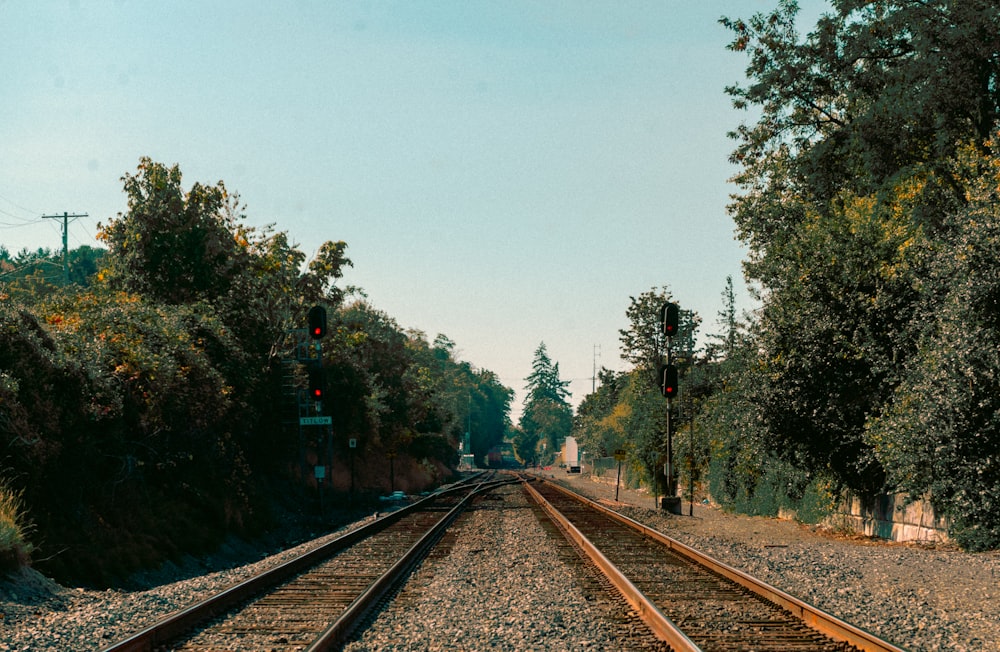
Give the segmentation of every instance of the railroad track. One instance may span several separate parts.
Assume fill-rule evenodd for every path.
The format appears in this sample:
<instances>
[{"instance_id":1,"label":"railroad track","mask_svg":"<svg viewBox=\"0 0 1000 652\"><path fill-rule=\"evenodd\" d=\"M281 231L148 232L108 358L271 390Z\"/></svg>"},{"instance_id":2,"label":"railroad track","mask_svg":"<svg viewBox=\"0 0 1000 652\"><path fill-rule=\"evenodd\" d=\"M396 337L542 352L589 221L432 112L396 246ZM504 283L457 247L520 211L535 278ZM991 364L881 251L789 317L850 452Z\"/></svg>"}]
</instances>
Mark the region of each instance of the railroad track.
<instances>
[{"instance_id":1,"label":"railroad track","mask_svg":"<svg viewBox=\"0 0 1000 652\"><path fill-rule=\"evenodd\" d=\"M729 651L903 652L901 649L758 580L710 558L681 543L554 484L542 481L523 484L569 539L573 540L619 591L649 628L676 652Z\"/></svg>"},{"instance_id":2,"label":"railroad track","mask_svg":"<svg viewBox=\"0 0 1000 652\"><path fill-rule=\"evenodd\" d=\"M286 563L172 615L122 641L105 648L103 652L128 652L162 650L199 651L223 649L298 650L316 651L332 649L341 644L367 613L401 582L430 549L445 530L475 495L511 481L479 479L438 493L389 514Z\"/></svg>"}]
</instances>

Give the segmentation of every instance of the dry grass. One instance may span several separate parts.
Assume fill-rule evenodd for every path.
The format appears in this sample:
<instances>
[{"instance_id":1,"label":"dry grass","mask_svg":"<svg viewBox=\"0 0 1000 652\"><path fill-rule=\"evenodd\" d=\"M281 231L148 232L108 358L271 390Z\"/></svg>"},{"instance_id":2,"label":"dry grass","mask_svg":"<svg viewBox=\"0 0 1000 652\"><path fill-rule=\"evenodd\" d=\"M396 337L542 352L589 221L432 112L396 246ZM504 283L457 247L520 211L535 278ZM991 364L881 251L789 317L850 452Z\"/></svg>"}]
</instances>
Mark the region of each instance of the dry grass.
<instances>
[{"instance_id":1,"label":"dry grass","mask_svg":"<svg viewBox=\"0 0 1000 652\"><path fill-rule=\"evenodd\" d=\"M22 499L21 492L15 491L4 481L0 481L0 571L8 572L28 564L33 547L27 539L31 529L31 525L25 514Z\"/></svg>"}]
</instances>

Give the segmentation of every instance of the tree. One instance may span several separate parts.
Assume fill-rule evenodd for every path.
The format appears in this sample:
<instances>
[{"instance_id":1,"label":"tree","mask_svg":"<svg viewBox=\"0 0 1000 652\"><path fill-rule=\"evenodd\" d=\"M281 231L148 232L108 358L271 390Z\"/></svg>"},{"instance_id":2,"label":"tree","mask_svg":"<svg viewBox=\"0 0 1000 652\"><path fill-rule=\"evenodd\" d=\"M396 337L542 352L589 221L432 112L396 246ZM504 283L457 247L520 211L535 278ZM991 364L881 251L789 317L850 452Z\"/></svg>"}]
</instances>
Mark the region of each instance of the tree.
<instances>
[{"instance_id":1,"label":"tree","mask_svg":"<svg viewBox=\"0 0 1000 652\"><path fill-rule=\"evenodd\" d=\"M770 208L778 197L796 195L825 204L845 190L862 195L872 194L903 171L923 168L933 175L925 196L931 201L940 190L961 201L961 187L940 163L953 157L958 144L971 139L981 144L992 132L1000 110L1000 64L995 56L1000 47L1000 10L989 0L955 3L944 0L833 1L834 12L821 18L815 29L801 42L795 29L796 1L782 0L775 11L745 20L722 19L736 36L729 48L749 54L748 85L728 88L736 107L758 106L763 112L754 126L742 126L733 134L740 142L732 159L744 168L736 180L751 191L737 200L735 215L743 235L751 237L757 250L759 236L771 237L790 223Z\"/></svg>"},{"instance_id":2,"label":"tree","mask_svg":"<svg viewBox=\"0 0 1000 652\"><path fill-rule=\"evenodd\" d=\"M705 351L705 360L712 362L718 362L726 360L734 353L738 345L738 340L741 336L740 329L741 325L737 314L735 296L732 275L726 277L726 284L722 294L723 308L718 314L718 324L721 330L720 334L710 334L708 338L709 342Z\"/></svg>"},{"instance_id":3,"label":"tree","mask_svg":"<svg viewBox=\"0 0 1000 652\"><path fill-rule=\"evenodd\" d=\"M616 450L625 448L627 441L624 418L627 416L621 403L622 393L628 382L628 374L602 368L598 373L599 385L594 392L584 397L577 409L573 422L573 434L584 448L598 457L611 456Z\"/></svg>"},{"instance_id":4,"label":"tree","mask_svg":"<svg viewBox=\"0 0 1000 652\"><path fill-rule=\"evenodd\" d=\"M772 449L805 468L831 471L839 480L864 491L876 491L884 479L861 435L868 415L877 414L899 380L899 362L914 354L915 338L910 318L918 304L921 253L942 209L956 204L955 179L941 164L955 146L934 142L926 114L936 115L947 131L963 129L964 118L929 94L911 92L912 78L936 77L949 67L930 44L943 19L910 2L886 2L877 6L841 1L801 43L794 28L795 2L782 2L777 11L745 21L723 21L737 34L731 48L750 53L749 86L729 88L737 106L759 105L764 111L754 127L742 127L733 135L740 141L732 159L744 168L735 180L744 190L731 207L741 235L752 249L746 271L766 288L759 326L765 378L764 414Z\"/></svg>"},{"instance_id":5,"label":"tree","mask_svg":"<svg viewBox=\"0 0 1000 652\"><path fill-rule=\"evenodd\" d=\"M664 305L673 300L667 287L653 288L637 297L630 297L630 304L626 311L629 327L620 330L621 358L634 365L622 395L625 430L630 440L634 457L640 462L650 481L656 483L658 492L664 489L663 477L659 470L666 458L666 426L667 404L661 394L659 368L667 360L667 339L663 332L661 313ZM695 312L680 309L678 334L671 341L673 364L679 368L679 373L683 376L692 364L695 352L695 334L701 320ZM680 425L680 420L675 418L672 422L676 430Z\"/></svg>"},{"instance_id":6,"label":"tree","mask_svg":"<svg viewBox=\"0 0 1000 652\"><path fill-rule=\"evenodd\" d=\"M570 434L572 427L572 409L568 402L569 393L567 389L569 381L560 380L558 364L549 358L545 344L542 342L535 351L532 366L533 371L526 379L526 396L520 424L523 433L522 443L533 440L539 443L544 443L548 454L554 454L561 446L563 439Z\"/></svg>"},{"instance_id":7,"label":"tree","mask_svg":"<svg viewBox=\"0 0 1000 652\"><path fill-rule=\"evenodd\" d=\"M450 464L457 463L457 450L466 428L471 426L473 452L481 459L491 447L501 442L509 422L509 405L513 392L502 386L495 374L486 370L476 370L468 363L453 358L454 343L444 336L437 336L434 346L429 345L424 333L415 330L405 331L388 315L363 301L355 301L335 311L324 351L336 430L360 434L362 446L415 454L431 449L438 451L442 460Z\"/></svg>"},{"instance_id":8,"label":"tree","mask_svg":"<svg viewBox=\"0 0 1000 652\"><path fill-rule=\"evenodd\" d=\"M626 313L629 324L628 328L619 330L622 359L644 373L653 387L659 387L660 379L657 378L657 369L666 359L667 339L663 332L661 321L661 309L667 303L672 301L672 295L666 287L658 289L654 288L635 297L631 297ZM688 365L695 351L695 335L701 319L691 311L680 309L678 335L672 338L672 349L676 365Z\"/></svg>"},{"instance_id":9,"label":"tree","mask_svg":"<svg viewBox=\"0 0 1000 652\"><path fill-rule=\"evenodd\" d=\"M103 584L181 553L206 552L226 535L268 525L262 489L272 490L299 460L295 437L282 437L282 364L289 330L302 326L308 306L322 304L332 317L323 346L337 445L347 446L347 433L380 452L396 450L422 480L445 477L457 462L457 439L471 422L474 446L484 453L508 433L510 392L493 373L454 359L454 343L440 335L432 347L421 332L401 329L392 318L360 300L345 306L337 283L348 260L345 242L327 241L310 261L284 233L244 225L243 205L220 184L182 190L179 170L143 159L135 176L124 175L130 209L101 229L109 251L81 248L70 259L71 273L79 273L80 283L62 287L62 267L49 250L24 251L13 257L0 246L0 451L11 473L0 479L0 494L21 496L41 541L38 566L64 580Z\"/></svg>"},{"instance_id":10,"label":"tree","mask_svg":"<svg viewBox=\"0 0 1000 652\"><path fill-rule=\"evenodd\" d=\"M280 360L288 330L296 326L307 305L320 302L335 306L343 296L332 283L342 276L342 268L350 264L344 242L326 242L302 272L305 257L283 232L273 232L271 225L258 229L245 225L244 209L237 194L229 192L221 181L214 185L195 184L185 193L179 166L168 167L143 157L135 175L125 174L122 179L128 200L128 210L100 228L99 237L109 246L99 278L110 288L138 295L147 301L177 306L202 304L226 325L239 341L245 354L222 371L238 396L244 397L249 421L268 423L269 427L239 433L251 455L261 460L275 460L267 431L281 422L271 395L280 382Z\"/></svg>"},{"instance_id":11,"label":"tree","mask_svg":"<svg viewBox=\"0 0 1000 652\"><path fill-rule=\"evenodd\" d=\"M885 410L867 423L865 437L888 474L891 486L919 497L930 497L938 513L948 514L953 522L951 533L962 546L976 551L1000 547L1000 377L1000 242L1000 173L1000 153L983 156L975 147L961 151L955 174L967 179L970 188L968 208L947 218L955 234L953 247L930 252L928 285L936 289L928 294L923 312L926 317L915 354L907 360L905 372Z\"/></svg>"},{"instance_id":12,"label":"tree","mask_svg":"<svg viewBox=\"0 0 1000 652\"><path fill-rule=\"evenodd\" d=\"M210 301L226 295L243 262L237 238L238 231L235 215L238 197L230 195L222 182L210 187L196 182L186 194L181 187L181 173L177 164L170 168L145 157L140 162L137 175L125 174L122 178L128 200L128 212L100 227L99 237L109 246L110 254L104 278L116 287L170 304L191 303L202 299Z\"/></svg>"},{"instance_id":13,"label":"tree","mask_svg":"<svg viewBox=\"0 0 1000 652\"><path fill-rule=\"evenodd\" d=\"M735 35L730 48L748 54L747 83L728 89L737 107L759 109L755 123L738 127L732 161L741 167L734 180L741 189L730 208L740 237L749 247L746 275L761 286L762 305L753 354L745 359L755 372L763 448L806 473L832 475L836 483L867 492L902 486L917 489L900 458L888 450L911 450L902 444L910 435L889 432L890 427L915 427L914 387L927 386L927 377L947 378L942 365L948 346L929 355L927 329L955 333L962 319L968 332L975 332L982 317L955 309L939 310L970 290L942 280L943 259L962 260L973 233L988 240L987 231L969 227L983 221L968 210L989 161L1000 108L1000 8L986 0L956 3L937 0L833 1L834 10L801 40L795 29L796 2L783 0L775 11L742 20L722 19ZM973 435L975 406L956 402L964 418L952 414L950 423L961 425L949 431L926 429L916 436L955 443ZM987 352L973 347L950 360L975 366L992 364ZM943 501L972 490L967 478L948 488L936 486ZM984 510L966 505L984 525Z\"/></svg>"}]
</instances>

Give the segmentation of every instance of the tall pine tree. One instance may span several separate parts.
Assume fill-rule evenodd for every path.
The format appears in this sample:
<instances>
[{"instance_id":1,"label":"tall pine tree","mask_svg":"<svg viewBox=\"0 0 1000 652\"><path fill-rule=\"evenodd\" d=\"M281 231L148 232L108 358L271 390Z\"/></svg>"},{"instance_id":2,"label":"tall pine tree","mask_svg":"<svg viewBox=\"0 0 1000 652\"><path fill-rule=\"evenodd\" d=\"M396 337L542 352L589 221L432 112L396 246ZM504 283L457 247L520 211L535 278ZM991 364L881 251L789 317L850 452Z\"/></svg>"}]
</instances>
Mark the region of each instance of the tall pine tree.
<instances>
[{"instance_id":1,"label":"tall pine tree","mask_svg":"<svg viewBox=\"0 0 1000 652\"><path fill-rule=\"evenodd\" d=\"M536 349L532 365L533 371L525 380L527 394L520 423L522 432L516 448L523 453L536 450L540 443L545 445L540 457L544 461L550 461L572 429L572 409L568 401L570 394L567 389L569 381L560 380L558 363L551 361L544 342Z\"/></svg>"}]
</instances>

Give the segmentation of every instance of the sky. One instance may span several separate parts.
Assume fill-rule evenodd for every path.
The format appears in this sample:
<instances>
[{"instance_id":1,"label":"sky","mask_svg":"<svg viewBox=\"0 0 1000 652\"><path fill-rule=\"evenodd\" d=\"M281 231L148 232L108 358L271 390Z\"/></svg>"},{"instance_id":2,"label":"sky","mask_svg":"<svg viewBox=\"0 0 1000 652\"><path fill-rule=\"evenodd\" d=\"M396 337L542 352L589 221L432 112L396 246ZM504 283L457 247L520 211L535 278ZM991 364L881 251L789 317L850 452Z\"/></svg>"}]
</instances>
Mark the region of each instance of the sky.
<instances>
[{"instance_id":1,"label":"sky","mask_svg":"<svg viewBox=\"0 0 1000 652\"><path fill-rule=\"evenodd\" d=\"M494 373L517 393L512 416L517 420L535 351L542 342L577 404L592 390L595 367L626 371L618 342L630 298L666 286L683 309L695 310L703 320L701 337L716 331L727 276L733 276L739 309L755 308L740 268L745 254L726 209L732 193L729 132L752 116L733 109L724 88L743 81L747 56L726 50L730 35L717 19L743 17L775 7L778 0L508 0L288 1L0 0L0 243L13 254L24 248L61 248L61 222L42 215L87 213L69 224L69 247L97 246L98 225L126 210L121 177L135 171L141 157L180 167L185 185L219 182L242 196L249 225L274 225L310 256L327 240L344 240L353 265L339 284L356 286L403 328L449 336L459 358ZM807 29L827 6L824 0L802 0L801 25Z\"/></svg>"}]
</instances>

